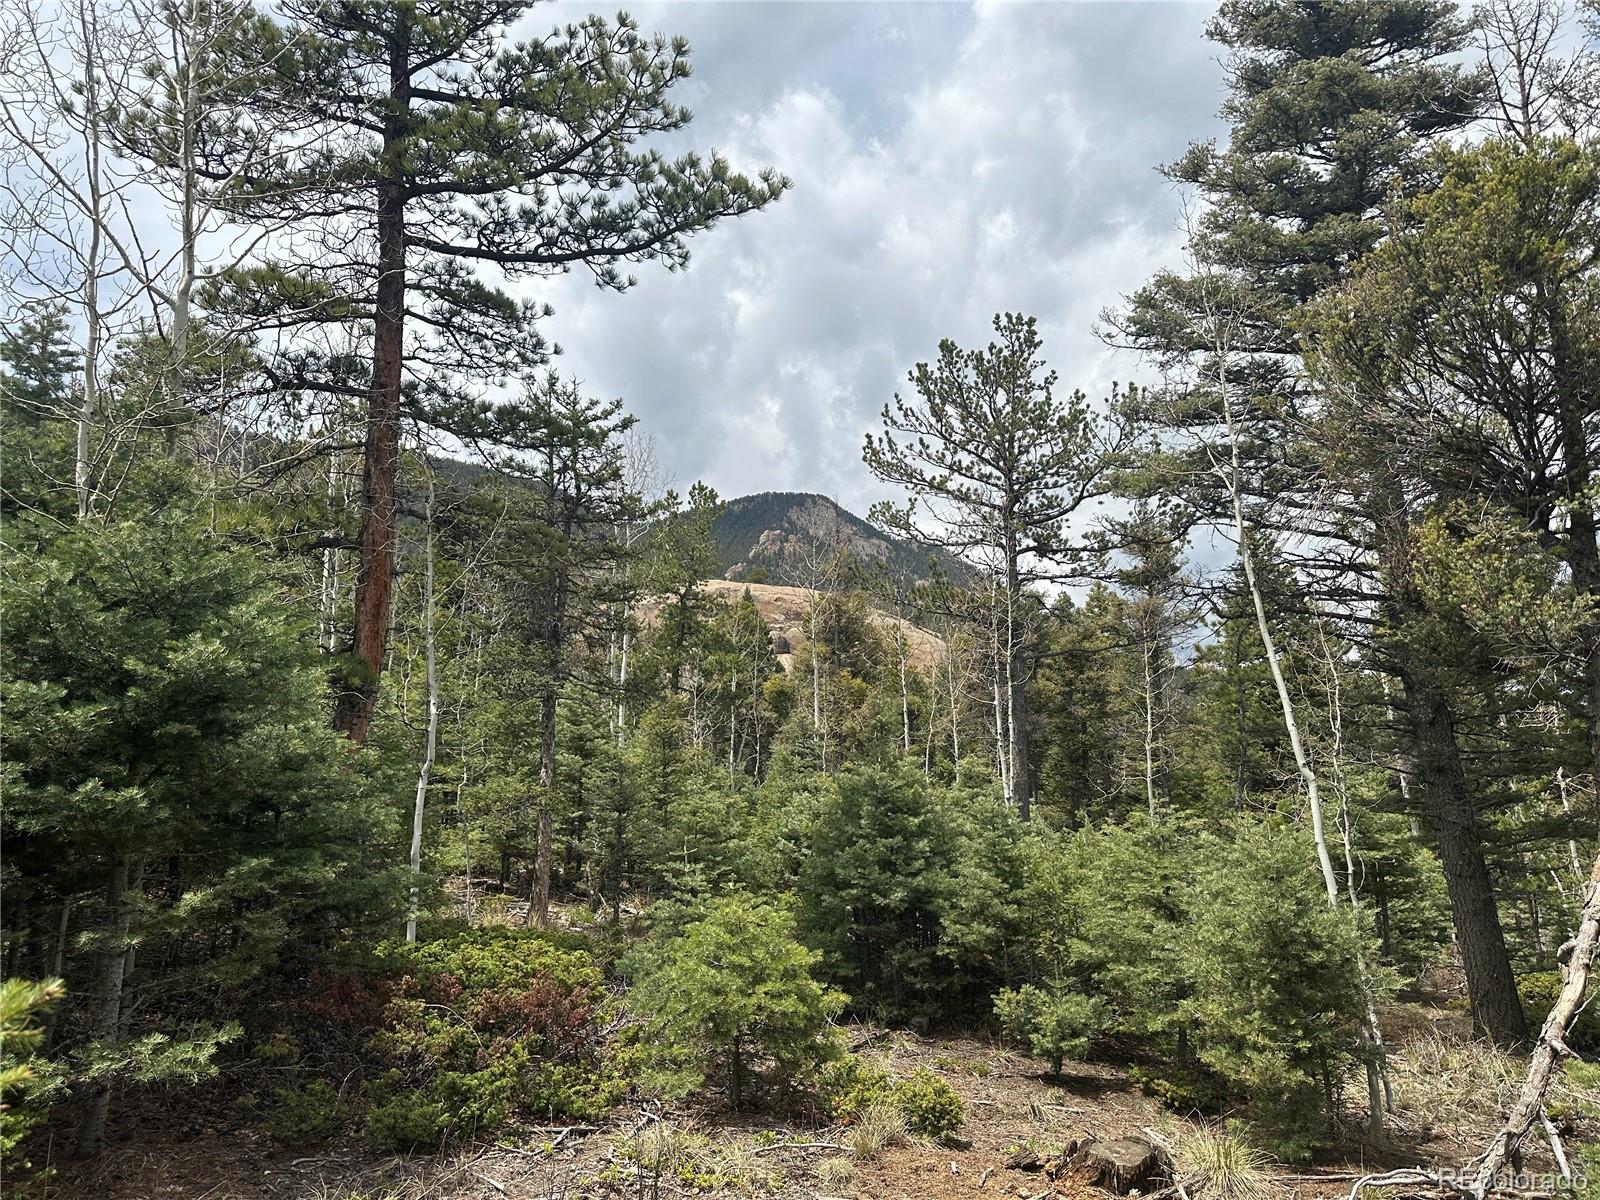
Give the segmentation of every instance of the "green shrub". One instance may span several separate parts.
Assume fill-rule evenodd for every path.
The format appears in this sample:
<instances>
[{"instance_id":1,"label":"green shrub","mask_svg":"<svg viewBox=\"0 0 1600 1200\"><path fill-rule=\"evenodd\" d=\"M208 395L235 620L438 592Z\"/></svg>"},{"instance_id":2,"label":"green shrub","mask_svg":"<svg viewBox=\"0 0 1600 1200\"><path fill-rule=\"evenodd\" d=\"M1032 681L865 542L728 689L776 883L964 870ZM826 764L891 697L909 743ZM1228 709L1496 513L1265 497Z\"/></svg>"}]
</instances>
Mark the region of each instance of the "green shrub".
<instances>
[{"instance_id":1,"label":"green shrub","mask_svg":"<svg viewBox=\"0 0 1600 1200\"><path fill-rule=\"evenodd\" d=\"M874 1105L886 1100L890 1089L890 1079L887 1073L857 1055L847 1054L824 1066L821 1078L821 1089L828 1113L834 1120L845 1121L852 1120Z\"/></svg>"},{"instance_id":2,"label":"green shrub","mask_svg":"<svg viewBox=\"0 0 1600 1200\"><path fill-rule=\"evenodd\" d=\"M731 1106L739 1110L751 1097L751 1084L764 1074L774 1083L786 1083L820 1066L838 1053L828 1025L843 1003L843 997L813 981L810 972L818 956L794 941L792 918L768 902L742 895L701 903L639 947L627 961L637 980L629 1002L642 1021L635 1033L635 1046L647 1082L662 1095L683 1096L699 1089L713 1076L725 1086Z\"/></svg>"},{"instance_id":3,"label":"green shrub","mask_svg":"<svg viewBox=\"0 0 1600 1200\"><path fill-rule=\"evenodd\" d=\"M339 1093L326 1081L316 1080L300 1088L280 1088L275 1092L276 1100L265 1124L266 1131L279 1144L292 1149L306 1148L325 1141L339 1130L345 1118L345 1106Z\"/></svg>"},{"instance_id":4,"label":"green shrub","mask_svg":"<svg viewBox=\"0 0 1600 1200\"><path fill-rule=\"evenodd\" d=\"M839 774L813 822L808 852L797 882L803 940L821 951L823 976L850 993L854 1010L901 1019L915 1015L968 1016L988 998L997 951L1011 939L1018 918L1015 899L1023 884L1016 818L985 793L934 788L920 770L900 761L885 767L851 766Z\"/></svg>"},{"instance_id":5,"label":"green shrub","mask_svg":"<svg viewBox=\"0 0 1600 1200\"><path fill-rule=\"evenodd\" d=\"M373 1149L384 1152L406 1153L437 1149L454 1128L443 1104L420 1093L407 1091L394 1096L369 1110L363 1124L363 1137Z\"/></svg>"},{"instance_id":6,"label":"green shrub","mask_svg":"<svg viewBox=\"0 0 1600 1200\"><path fill-rule=\"evenodd\" d=\"M1327 1081L1338 1079L1360 1062L1360 1024L1367 1001L1358 960L1361 938L1346 911L1329 908L1308 837L1297 828L1243 821L1205 838L1193 854L1198 873L1189 898L1189 923L1181 944L1181 959L1191 992L1180 1011L1193 1023L1196 1058L1247 1102L1253 1131L1264 1147L1283 1159L1301 1159L1323 1142L1331 1129ZM1376 976L1375 956L1368 955L1369 973Z\"/></svg>"},{"instance_id":7,"label":"green shrub","mask_svg":"<svg viewBox=\"0 0 1600 1200\"><path fill-rule=\"evenodd\" d=\"M913 1132L936 1137L947 1136L959 1128L963 1120L963 1104L958 1094L945 1082L926 1069L920 1067L908 1078L894 1085L890 1094L891 1104L903 1114L909 1127Z\"/></svg>"},{"instance_id":8,"label":"green shrub","mask_svg":"<svg viewBox=\"0 0 1600 1200\"><path fill-rule=\"evenodd\" d=\"M1181 1113L1211 1113L1221 1110L1228 1098L1228 1087L1216 1074L1197 1062L1164 1062L1155 1066L1135 1066L1128 1073L1144 1092L1159 1099L1167 1106Z\"/></svg>"},{"instance_id":9,"label":"green shrub","mask_svg":"<svg viewBox=\"0 0 1600 1200\"><path fill-rule=\"evenodd\" d=\"M14 978L0 982L0 1173L16 1184L35 1176L31 1162L21 1156L20 1146L31 1132L49 1117L50 1106L63 1089L63 1072L57 1064L50 1063L37 1053L44 1034L40 1019L65 993L60 980L53 979L35 982Z\"/></svg>"},{"instance_id":10,"label":"green shrub","mask_svg":"<svg viewBox=\"0 0 1600 1200\"><path fill-rule=\"evenodd\" d=\"M1085 1054L1092 1036L1103 1027L1105 1020L1101 1003L1096 999L1067 991L1047 991L1032 985L1005 990L995 996L994 1013L1008 1036L1051 1064L1051 1074L1060 1076L1065 1057L1079 1058Z\"/></svg>"},{"instance_id":11,"label":"green shrub","mask_svg":"<svg viewBox=\"0 0 1600 1200\"><path fill-rule=\"evenodd\" d=\"M393 1071L381 1104L369 1113L365 1129L372 1144L399 1149L436 1145L447 1136L494 1130L514 1116L593 1119L612 1106L623 1087L604 1057L596 1014L605 997L601 973L577 936L505 927L457 931L427 943L384 945L377 956L390 981L379 1030L369 1039L368 1050Z\"/></svg>"},{"instance_id":12,"label":"green shrub","mask_svg":"<svg viewBox=\"0 0 1600 1200\"><path fill-rule=\"evenodd\" d=\"M263 1063L285 1064L297 1062L302 1054L301 1044L294 1036L286 1032L279 1032L254 1045L251 1050L251 1057Z\"/></svg>"},{"instance_id":13,"label":"green shrub","mask_svg":"<svg viewBox=\"0 0 1600 1200\"><path fill-rule=\"evenodd\" d=\"M1536 1031L1540 1028L1557 999L1563 984L1560 973L1555 971L1540 971L1517 976L1518 989L1530 1028ZM1580 1010L1568 1033L1567 1044L1577 1052L1600 1051L1600 1005L1595 1002L1596 989L1591 986L1589 1003Z\"/></svg>"}]
</instances>

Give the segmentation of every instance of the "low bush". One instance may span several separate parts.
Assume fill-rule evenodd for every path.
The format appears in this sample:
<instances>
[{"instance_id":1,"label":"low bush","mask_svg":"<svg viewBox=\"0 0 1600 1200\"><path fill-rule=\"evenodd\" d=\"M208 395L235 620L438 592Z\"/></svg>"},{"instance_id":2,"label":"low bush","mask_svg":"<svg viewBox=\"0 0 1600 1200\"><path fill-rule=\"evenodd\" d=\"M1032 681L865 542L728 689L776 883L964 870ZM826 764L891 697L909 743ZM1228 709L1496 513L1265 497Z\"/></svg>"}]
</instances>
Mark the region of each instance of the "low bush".
<instances>
[{"instance_id":1,"label":"low bush","mask_svg":"<svg viewBox=\"0 0 1600 1200\"><path fill-rule=\"evenodd\" d=\"M401 1151L435 1145L453 1135L492 1130L513 1117L594 1119L610 1108L623 1088L604 1058L596 1015L605 998L602 977L579 938L505 926L453 933L426 943L385 945L378 954L389 997L367 1049L389 1070L376 1088L368 1088L377 1104L367 1115L363 1129L372 1144ZM365 986L356 998L360 1002L377 989Z\"/></svg>"},{"instance_id":2,"label":"low bush","mask_svg":"<svg viewBox=\"0 0 1600 1200\"><path fill-rule=\"evenodd\" d=\"M847 1053L825 1067L821 1075L821 1091L828 1114L836 1121L851 1121L872 1106L886 1100L891 1086L888 1073L857 1055Z\"/></svg>"},{"instance_id":3,"label":"low bush","mask_svg":"<svg viewBox=\"0 0 1600 1200\"><path fill-rule=\"evenodd\" d=\"M1228 1099L1228 1086L1206 1067L1192 1060L1187 1062L1175 1061L1152 1065L1138 1065L1130 1069L1130 1075L1144 1092L1162 1101L1167 1107L1182 1113L1216 1113L1224 1107Z\"/></svg>"},{"instance_id":4,"label":"low bush","mask_svg":"<svg viewBox=\"0 0 1600 1200\"><path fill-rule=\"evenodd\" d=\"M338 1131L346 1117L346 1107L341 1096L326 1080L315 1080L300 1088L281 1088L276 1091L274 1103L265 1124L268 1134L282 1146L292 1149L302 1149L322 1143Z\"/></svg>"},{"instance_id":5,"label":"low bush","mask_svg":"<svg viewBox=\"0 0 1600 1200\"><path fill-rule=\"evenodd\" d=\"M885 1070L858 1056L847 1055L829 1064L822 1073L821 1084L825 1107L834 1120L860 1125L870 1113L882 1120L882 1111L891 1110L900 1116L904 1131L936 1137L946 1136L961 1126L964 1113L962 1101L952 1087L926 1068L919 1068L905 1080L894 1082Z\"/></svg>"},{"instance_id":6,"label":"low bush","mask_svg":"<svg viewBox=\"0 0 1600 1200\"><path fill-rule=\"evenodd\" d=\"M895 1084L890 1094L890 1101L904 1116L908 1126L913 1132L935 1137L948 1136L961 1126L964 1115L962 1100L952 1087L928 1070L919 1068L907 1079Z\"/></svg>"},{"instance_id":7,"label":"low bush","mask_svg":"<svg viewBox=\"0 0 1600 1200\"><path fill-rule=\"evenodd\" d=\"M1006 1035L1035 1055L1049 1061L1052 1075L1060 1076L1065 1057L1081 1058L1086 1052L1092 1038L1106 1023L1102 1004L1094 998L1063 990L1047 991L1032 984L1002 991L994 998L994 1013Z\"/></svg>"},{"instance_id":8,"label":"low bush","mask_svg":"<svg viewBox=\"0 0 1600 1200\"><path fill-rule=\"evenodd\" d=\"M403 1091L377 1103L367 1111L362 1130L364 1138L373 1149L383 1152L409 1153L436 1149L458 1127L443 1104L421 1092ZM384 1093L375 1087L369 1092L375 1100Z\"/></svg>"}]
</instances>

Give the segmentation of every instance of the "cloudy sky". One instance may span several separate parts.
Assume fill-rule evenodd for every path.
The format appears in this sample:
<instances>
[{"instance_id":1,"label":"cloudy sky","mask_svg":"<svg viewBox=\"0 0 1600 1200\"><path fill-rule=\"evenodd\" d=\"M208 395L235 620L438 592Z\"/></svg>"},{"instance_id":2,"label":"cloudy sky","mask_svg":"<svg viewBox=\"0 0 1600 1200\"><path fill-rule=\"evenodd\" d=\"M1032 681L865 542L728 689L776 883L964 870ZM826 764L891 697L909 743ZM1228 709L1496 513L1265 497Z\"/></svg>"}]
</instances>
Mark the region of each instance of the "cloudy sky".
<instances>
[{"instance_id":1,"label":"cloudy sky","mask_svg":"<svg viewBox=\"0 0 1600 1200\"><path fill-rule=\"evenodd\" d=\"M1217 136L1222 84L1217 48L1201 36L1211 5L1162 3L844 3L681 0L628 6L644 29L685 35L691 43L695 72L679 95L694 111L692 144L723 151L741 169L775 166L794 186L775 206L699 236L683 274L645 265L632 292L604 293L576 274L542 287L557 311L547 329L565 350L560 365L599 395L624 397L680 487L702 478L728 497L771 489L827 492L858 513L886 494L859 462L862 440L915 361L931 358L941 337L982 345L997 310L1020 310L1039 317L1047 356L1065 385L1099 396L1116 380L1145 375L1136 359L1104 348L1092 335L1096 315L1178 254L1178 195L1154 168L1177 157L1189 140ZM534 9L534 27L583 15L589 4Z\"/></svg>"}]
</instances>

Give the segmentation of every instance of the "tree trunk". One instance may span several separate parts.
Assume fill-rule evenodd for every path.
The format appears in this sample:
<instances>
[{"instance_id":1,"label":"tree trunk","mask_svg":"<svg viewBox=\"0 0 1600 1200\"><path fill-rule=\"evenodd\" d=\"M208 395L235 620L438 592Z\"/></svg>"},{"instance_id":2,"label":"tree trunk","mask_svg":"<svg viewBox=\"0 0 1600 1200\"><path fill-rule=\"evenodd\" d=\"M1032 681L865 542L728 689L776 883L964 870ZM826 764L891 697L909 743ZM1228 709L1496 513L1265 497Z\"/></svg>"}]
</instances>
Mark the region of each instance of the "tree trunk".
<instances>
[{"instance_id":1,"label":"tree trunk","mask_svg":"<svg viewBox=\"0 0 1600 1200\"><path fill-rule=\"evenodd\" d=\"M558 692L551 686L540 697L539 755L540 759L540 807L537 819L537 842L534 874L527 917L528 925L548 926L549 913L551 864L553 845L553 818L551 810L555 775Z\"/></svg>"},{"instance_id":2,"label":"tree trunk","mask_svg":"<svg viewBox=\"0 0 1600 1200\"><path fill-rule=\"evenodd\" d=\"M122 1004L126 974L128 941L131 923L131 905L129 893L130 859L122 855L113 865L107 889L107 900L111 915L111 924L104 941L96 953L96 978L88 1029L91 1040L103 1043L116 1042L122 1022ZM82 1111L74 1140L74 1153L81 1158L99 1154L103 1147L113 1085L111 1076L103 1076L91 1082L84 1098Z\"/></svg>"},{"instance_id":3,"label":"tree trunk","mask_svg":"<svg viewBox=\"0 0 1600 1200\"><path fill-rule=\"evenodd\" d=\"M1154 674L1152 668L1152 653L1147 644L1143 649L1144 691L1144 758L1145 786L1149 818L1153 824L1159 819L1156 797L1154 752L1155 724Z\"/></svg>"},{"instance_id":4,"label":"tree trunk","mask_svg":"<svg viewBox=\"0 0 1600 1200\"><path fill-rule=\"evenodd\" d=\"M377 200L377 276L372 378L368 393L363 469L363 515L359 535L351 677L342 680L333 726L359 744L365 743L379 690L391 610L396 530L396 476L398 471L406 289L406 199L402 182L392 179L379 185ZM385 119L383 162L401 153L408 96L409 47L401 40L390 45L391 110Z\"/></svg>"},{"instance_id":5,"label":"tree trunk","mask_svg":"<svg viewBox=\"0 0 1600 1200\"><path fill-rule=\"evenodd\" d=\"M902 709L902 750L905 755L909 755L911 747L911 727L909 707L908 666L907 662L909 649L903 630L897 630L898 667Z\"/></svg>"},{"instance_id":6,"label":"tree trunk","mask_svg":"<svg viewBox=\"0 0 1600 1200\"><path fill-rule=\"evenodd\" d=\"M630 662L631 640L631 631L626 623L628 618L625 612L620 644L620 653L618 677L618 697L615 716L617 727L616 736L617 744L620 748L624 742L627 719L627 688Z\"/></svg>"},{"instance_id":7,"label":"tree trunk","mask_svg":"<svg viewBox=\"0 0 1600 1200\"><path fill-rule=\"evenodd\" d=\"M1457 939L1463 962L1474 1025L1479 1034L1503 1046L1526 1045L1529 1034L1506 947L1491 878L1485 859L1470 790L1446 697L1429 682L1402 663L1402 680L1417 773L1416 791L1435 831Z\"/></svg>"},{"instance_id":8,"label":"tree trunk","mask_svg":"<svg viewBox=\"0 0 1600 1200\"><path fill-rule=\"evenodd\" d=\"M421 853L426 796L436 754L439 715L434 614L434 555L433 526L434 482L430 472L428 480L423 600L427 719L424 754L418 775L411 833L410 858L411 883L405 939L408 944L416 941L420 893ZM470 885L470 860L467 865Z\"/></svg>"},{"instance_id":9,"label":"tree trunk","mask_svg":"<svg viewBox=\"0 0 1600 1200\"><path fill-rule=\"evenodd\" d=\"M1031 808L1030 755L1027 722L1027 707L1024 676L1021 667L1021 649L1019 645L1010 671L1009 700L1008 706L1010 751L1009 776L1012 803L1021 821L1026 824L1030 820Z\"/></svg>"}]
</instances>

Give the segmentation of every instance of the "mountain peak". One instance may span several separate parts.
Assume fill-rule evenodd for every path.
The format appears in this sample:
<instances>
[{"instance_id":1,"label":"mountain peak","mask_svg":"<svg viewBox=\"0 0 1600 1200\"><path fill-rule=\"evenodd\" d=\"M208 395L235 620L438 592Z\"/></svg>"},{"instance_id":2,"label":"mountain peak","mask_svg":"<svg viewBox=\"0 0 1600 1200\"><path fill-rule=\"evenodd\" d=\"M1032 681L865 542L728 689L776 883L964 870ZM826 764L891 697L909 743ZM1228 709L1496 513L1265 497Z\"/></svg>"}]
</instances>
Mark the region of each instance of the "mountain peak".
<instances>
[{"instance_id":1,"label":"mountain peak","mask_svg":"<svg viewBox=\"0 0 1600 1200\"><path fill-rule=\"evenodd\" d=\"M779 585L806 586L813 582L818 569L838 550L866 566L881 565L916 582L932 578L929 552L916 544L884 533L824 495L798 492L764 492L728 500L711 529L724 579L764 581Z\"/></svg>"}]
</instances>

